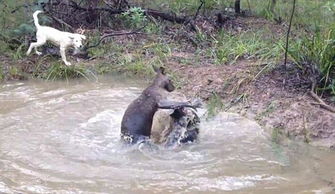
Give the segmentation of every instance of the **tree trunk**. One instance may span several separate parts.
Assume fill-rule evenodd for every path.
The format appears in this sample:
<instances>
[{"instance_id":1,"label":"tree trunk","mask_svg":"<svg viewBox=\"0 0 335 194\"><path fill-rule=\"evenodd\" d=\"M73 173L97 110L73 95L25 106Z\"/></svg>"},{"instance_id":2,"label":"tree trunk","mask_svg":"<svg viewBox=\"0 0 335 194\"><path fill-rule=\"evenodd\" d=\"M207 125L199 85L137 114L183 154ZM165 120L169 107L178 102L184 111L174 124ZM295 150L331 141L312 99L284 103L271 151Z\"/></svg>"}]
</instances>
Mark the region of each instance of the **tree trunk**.
<instances>
[{"instance_id":1,"label":"tree trunk","mask_svg":"<svg viewBox=\"0 0 335 194\"><path fill-rule=\"evenodd\" d=\"M240 14L241 12L240 0L235 0L235 12L236 14Z\"/></svg>"}]
</instances>

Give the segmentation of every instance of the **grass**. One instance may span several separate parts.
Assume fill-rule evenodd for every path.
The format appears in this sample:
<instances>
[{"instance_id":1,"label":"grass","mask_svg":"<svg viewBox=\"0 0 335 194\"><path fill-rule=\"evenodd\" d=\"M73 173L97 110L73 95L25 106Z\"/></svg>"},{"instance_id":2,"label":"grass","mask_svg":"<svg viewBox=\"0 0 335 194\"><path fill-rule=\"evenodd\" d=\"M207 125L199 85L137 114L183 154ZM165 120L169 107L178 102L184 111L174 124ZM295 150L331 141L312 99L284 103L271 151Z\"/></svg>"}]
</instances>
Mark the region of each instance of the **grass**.
<instances>
[{"instance_id":1,"label":"grass","mask_svg":"<svg viewBox=\"0 0 335 194\"><path fill-rule=\"evenodd\" d=\"M270 115L274 112L276 111L278 105L276 101L269 103L265 110L260 113L256 115L255 119L257 120L261 120L265 117L269 116Z\"/></svg>"},{"instance_id":2,"label":"grass","mask_svg":"<svg viewBox=\"0 0 335 194\"><path fill-rule=\"evenodd\" d=\"M315 30L315 28L322 28L327 26L333 23L335 18L335 6L333 1L329 0L301 0L297 2L297 10L294 21L294 24L308 28L311 30ZM251 9L253 13L259 16L269 19L274 19L274 15L269 12L269 1L259 0L250 1ZM292 1L277 1L277 4L274 10L276 18L281 17L284 21L288 21L289 16L292 8ZM247 8L247 2L242 2L242 7Z\"/></svg>"},{"instance_id":3,"label":"grass","mask_svg":"<svg viewBox=\"0 0 335 194\"><path fill-rule=\"evenodd\" d=\"M126 64L125 69L128 72L130 72L136 75L138 75L145 76L145 77L149 76L153 74L152 66L150 64L139 58L134 61L130 63Z\"/></svg>"},{"instance_id":4,"label":"grass","mask_svg":"<svg viewBox=\"0 0 335 194\"><path fill-rule=\"evenodd\" d=\"M86 68L83 66L74 65L70 66L66 66L61 62L57 62L59 61L55 62L51 65L43 75L42 73L40 78L42 78L50 81L59 80L65 80L69 81L70 79L77 78L84 78L88 80L95 79L96 79L96 77L94 73L90 70Z\"/></svg>"},{"instance_id":5,"label":"grass","mask_svg":"<svg viewBox=\"0 0 335 194\"><path fill-rule=\"evenodd\" d=\"M301 69L306 72L313 72L313 76L318 77L320 73L320 78L316 78L318 90L329 91L330 94L335 95L335 51L334 53L335 45L335 4L333 1L323 0L314 1L308 0L302 0L297 2L297 11L294 18L294 32L296 33L295 37L291 39L290 43L289 52L290 59ZM285 2L281 2L275 8L276 17L280 17L284 19L284 21L288 21L288 17L292 8L292 1L287 1ZM266 1L255 0L253 3L252 11L253 9L257 15L265 17L265 18L274 19L273 16L268 17L266 9ZM283 51L282 47L283 43L280 43L279 49ZM276 52L268 52L271 53L278 53Z\"/></svg>"},{"instance_id":6,"label":"grass","mask_svg":"<svg viewBox=\"0 0 335 194\"><path fill-rule=\"evenodd\" d=\"M224 105L221 98L217 93L213 93L211 97L209 99L207 103L207 109L208 115L207 113L208 118L215 116L215 115L221 111L224 107Z\"/></svg>"},{"instance_id":7,"label":"grass","mask_svg":"<svg viewBox=\"0 0 335 194\"><path fill-rule=\"evenodd\" d=\"M275 127L272 129L271 138L272 142L277 143L275 144L279 144L283 136L283 131L285 130L281 127Z\"/></svg>"},{"instance_id":8,"label":"grass","mask_svg":"<svg viewBox=\"0 0 335 194\"><path fill-rule=\"evenodd\" d=\"M318 28L322 28L334 23L335 15L335 3L331 0L300 0L297 4L297 13L295 19L295 25L300 25L310 29L310 30L314 30ZM200 0L174 0L170 1L156 0L150 2L142 0L135 0L134 3L145 7L149 7L160 10L163 8L164 10L171 11L180 15L193 15L196 11L200 4ZM292 5L292 1L277 1L274 11L274 15L270 12L269 7L269 0L251 0L250 3L250 7L253 14L272 20L276 18L282 18L282 20L287 21L291 11ZM228 7L234 7L234 0L228 0L224 1L220 0L209 0L205 2L204 9L203 11L208 14L209 12L214 11L223 10ZM249 9L248 1L241 1L242 9L247 10Z\"/></svg>"},{"instance_id":9,"label":"grass","mask_svg":"<svg viewBox=\"0 0 335 194\"><path fill-rule=\"evenodd\" d=\"M297 14L294 19L295 31L297 35L292 39L290 49L290 59L296 63L300 68L317 67L322 74L322 89L328 90L335 95L334 66L334 56L332 51L334 46L334 27L330 26L335 22L335 5L332 1L322 0L302 0L298 2ZM198 33L195 34L195 40L200 44L206 42L210 47L200 47L191 59L180 59L181 63L193 65L206 58L219 65L232 64L241 59L255 59L267 64L260 74L282 60L284 37L275 37L269 29L248 30L233 34L225 31L221 31L210 36L198 29ZM171 60L172 52L178 46L165 42L162 37L157 39L132 45L118 45L112 40L89 50L89 54L97 58L102 58L108 61L97 64L94 70L101 75L113 71L128 71L135 75L152 76L151 65L163 65ZM200 0L178 0L168 1L158 0L152 1L134 0L134 6L129 11L118 18L124 19L124 24L136 28L147 22L146 32L160 34L162 23L155 19L149 18L143 14L142 5L156 9L170 10L178 15L185 15L192 16L200 5ZM1 13L0 18L0 35L13 38L19 33L31 33L32 19L20 11L10 14L14 17L6 17L18 4L14 1L5 0L0 6ZM292 6L290 1L279 1L274 10L276 14L269 13L269 1L259 0L250 1L251 11L257 15L272 20L279 16L286 22ZM67 79L73 77L87 77L86 67L66 68L56 63L41 77L48 79ZM227 7L233 7L234 1L208 0L205 4L201 13L210 14L211 11L223 10ZM0 37L0 52L9 54L15 61L24 58L25 45L18 45L14 52L10 50L9 44ZM99 37L97 33L90 36L90 42L96 42ZM247 1L242 1L242 9L248 9ZM303 33L299 28L307 29L308 33ZM303 66L308 63L313 65Z\"/></svg>"},{"instance_id":10,"label":"grass","mask_svg":"<svg viewBox=\"0 0 335 194\"><path fill-rule=\"evenodd\" d=\"M321 76L320 80L315 80L320 83L319 89L324 90L329 90L331 94L335 95L335 41L335 25L330 29L322 32L318 32L310 37L305 37L300 40L295 42L288 52L290 56L296 64L298 64L300 68L304 70L315 71L320 71L315 73L317 77L318 72Z\"/></svg>"},{"instance_id":11,"label":"grass","mask_svg":"<svg viewBox=\"0 0 335 194\"><path fill-rule=\"evenodd\" d=\"M3 70L3 65L4 64L0 63L0 82L4 80L5 76Z\"/></svg>"},{"instance_id":12,"label":"grass","mask_svg":"<svg viewBox=\"0 0 335 194\"><path fill-rule=\"evenodd\" d=\"M94 65L94 69L97 74L100 75L107 74L111 73L115 71L112 65L113 64L107 63L109 62L101 61L103 62L99 62Z\"/></svg>"},{"instance_id":13,"label":"grass","mask_svg":"<svg viewBox=\"0 0 335 194\"><path fill-rule=\"evenodd\" d=\"M0 52L1 54L5 54L10 51L9 45L3 40L2 41L0 36Z\"/></svg>"},{"instance_id":14,"label":"grass","mask_svg":"<svg viewBox=\"0 0 335 194\"><path fill-rule=\"evenodd\" d=\"M212 47L208 49L209 56L213 58L216 64L231 64L235 62L240 59L257 59L265 61L269 61L278 62L282 56L283 40L281 39L277 40L273 39L267 39L263 38L267 32L260 30L255 32L249 31L243 32L239 34L233 35L224 31L219 32L212 40Z\"/></svg>"}]
</instances>

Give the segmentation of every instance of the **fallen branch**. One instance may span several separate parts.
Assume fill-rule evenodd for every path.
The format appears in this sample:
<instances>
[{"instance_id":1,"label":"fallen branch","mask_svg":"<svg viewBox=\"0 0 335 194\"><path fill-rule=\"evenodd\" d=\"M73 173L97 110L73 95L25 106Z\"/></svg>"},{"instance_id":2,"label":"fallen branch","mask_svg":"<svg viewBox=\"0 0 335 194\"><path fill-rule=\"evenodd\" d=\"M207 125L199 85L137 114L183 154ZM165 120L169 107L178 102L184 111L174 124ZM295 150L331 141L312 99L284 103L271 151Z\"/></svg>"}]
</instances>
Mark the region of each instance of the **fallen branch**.
<instances>
[{"instance_id":1,"label":"fallen branch","mask_svg":"<svg viewBox=\"0 0 335 194\"><path fill-rule=\"evenodd\" d=\"M73 27L62 20L55 17L51 15L49 15L50 17L58 23L65 26L73 32L74 32L74 31Z\"/></svg>"},{"instance_id":2,"label":"fallen branch","mask_svg":"<svg viewBox=\"0 0 335 194\"><path fill-rule=\"evenodd\" d=\"M120 32L116 33L104 34L99 40L96 44L88 46L85 48L83 49L86 50L99 46L97 45L100 45L101 42L108 37L118 36L125 35L140 34L144 34L138 31L140 31L146 27L147 26L144 26L142 27L130 32Z\"/></svg>"},{"instance_id":3,"label":"fallen branch","mask_svg":"<svg viewBox=\"0 0 335 194\"><path fill-rule=\"evenodd\" d=\"M96 7L94 8L90 7L88 8L82 7L75 2L71 0L70 0L68 5L73 8L77 10L85 11L89 12L87 11L102 11L109 12L111 14L120 14L124 12L126 11L124 10L118 9L114 9L106 7Z\"/></svg>"},{"instance_id":4,"label":"fallen branch","mask_svg":"<svg viewBox=\"0 0 335 194\"><path fill-rule=\"evenodd\" d=\"M312 91L310 91L309 94L313 99L317 101L317 103L310 103L313 105L317 105L324 109L328 110L330 112L335 113L335 108L331 106L326 104L319 96Z\"/></svg>"},{"instance_id":5,"label":"fallen branch","mask_svg":"<svg viewBox=\"0 0 335 194\"><path fill-rule=\"evenodd\" d=\"M145 14L150 15L156 18L161 18L161 19L169 21L175 23L183 24L188 22L190 20L186 17L179 17L175 15L171 15L171 14L155 10L151 9L144 10Z\"/></svg>"},{"instance_id":6,"label":"fallen branch","mask_svg":"<svg viewBox=\"0 0 335 194\"><path fill-rule=\"evenodd\" d=\"M34 6L41 6L42 10L46 11L45 7L47 6L51 7L49 6L56 6L62 3L62 2L58 0L59 1L40 2L28 3L24 3L23 5L19 5L14 9L11 11L12 14L18 11L22 8L30 8Z\"/></svg>"},{"instance_id":7,"label":"fallen branch","mask_svg":"<svg viewBox=\"0 0 335 194\"><path fill-rule=\"evenodd\" d=\"M172 22L182 24L186 24L190 21L189 17L181 17L174 14L172 14L151 9L144 9L144 13L153 17L158 18ZM67 4L70 8L71 7L76 10L88 12L94 11L107 12L112 15L117 14L121 14L127 11L128 10L123 9L120 7L116 9L115 8L107 7L83 7L79 4L73 0L69 0ZM33 3L31 4L27 4L16 7L16 9L12 10L11 13L14 13L23 7L29 7L39 5L38 3ZM61 2L57 1L56 2L48 3L43 3L39 4L43 7L43 10L45 10L45 6L49 5L50 6L55 6L60 4ZM199 7L196 15L198 15L199 10L200 10L203 5L203 0L201 0L201 4ZM125 3L128 8L130 6L129 5L127 1L122 2Z\"/></svg>"},{"instance_id":8,"label":"fallen branch","mask_svg":"<svg viewBox=\"0 0 335 194\"><path fill-rule=\"evenodd\" d=\"M184 23L187 21L189 21L184 17L178 17L178 16L156 10L150 9L145 9L144 12L145 14L150 15L156 18L158 17L165 20L176 23ZM114 9L106 7L87 8L79 6L77 3L71 0L70 2L69 0L69 6L70 6L75 9L85 11L103 11L108 12L111 14L120 14L126 12L127 10L118 9Z\"/></svg>"}]
</instances>

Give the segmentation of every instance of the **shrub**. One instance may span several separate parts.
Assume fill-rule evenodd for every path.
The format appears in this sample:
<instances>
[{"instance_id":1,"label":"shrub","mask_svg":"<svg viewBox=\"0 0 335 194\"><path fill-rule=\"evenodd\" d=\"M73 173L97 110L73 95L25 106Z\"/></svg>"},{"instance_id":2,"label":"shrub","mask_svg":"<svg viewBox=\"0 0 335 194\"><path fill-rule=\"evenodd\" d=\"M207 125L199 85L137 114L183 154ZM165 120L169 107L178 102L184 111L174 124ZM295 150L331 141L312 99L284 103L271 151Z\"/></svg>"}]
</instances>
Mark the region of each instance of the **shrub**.
<instances>
[{"instance_id":1,"label":"shrub","mask_svg":"<svg viewBox=\"0 0 335 194\"><path fill-rule=\"evenodd\" d=\"M146 20L147 20L145 15L144 14L144 10L142 8L138 7L133 7L131 8L122 14L127 23L132 27L137 28L141 27Z\"/></svg>"}]
</instances>

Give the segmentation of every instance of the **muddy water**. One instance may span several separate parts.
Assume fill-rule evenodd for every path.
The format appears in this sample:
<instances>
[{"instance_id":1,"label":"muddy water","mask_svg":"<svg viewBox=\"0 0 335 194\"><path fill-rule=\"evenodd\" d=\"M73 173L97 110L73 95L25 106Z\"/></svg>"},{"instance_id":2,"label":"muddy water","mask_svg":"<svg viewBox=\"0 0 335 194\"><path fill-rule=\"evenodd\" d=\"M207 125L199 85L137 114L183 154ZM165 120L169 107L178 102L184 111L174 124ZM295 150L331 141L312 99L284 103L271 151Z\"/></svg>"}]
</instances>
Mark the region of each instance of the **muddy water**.
<instances>
[{"instance_id":1,"label":"muddy water","mask_svg":"<svg viewBox=\"0 0 335 194\"><path fill-rule=\"evenodd\" d=\"M334 193L335 169L335 152L320 150L304 145L291 143L280 146L271 142L271 138L256 123L233 114L222 113L216 117L202 122L202 129L199 143L182 147L174 150L144 145L132 147L126 147L119 142L119 132L122 115L127 105L140 93L143 83L118 79L95 82L79 81L74 83L58 82L45 83L33 82L23 83L17 82L0 85L0 192L9 193L198 193L303 193Z\"/></svg>"}]
</instances>

